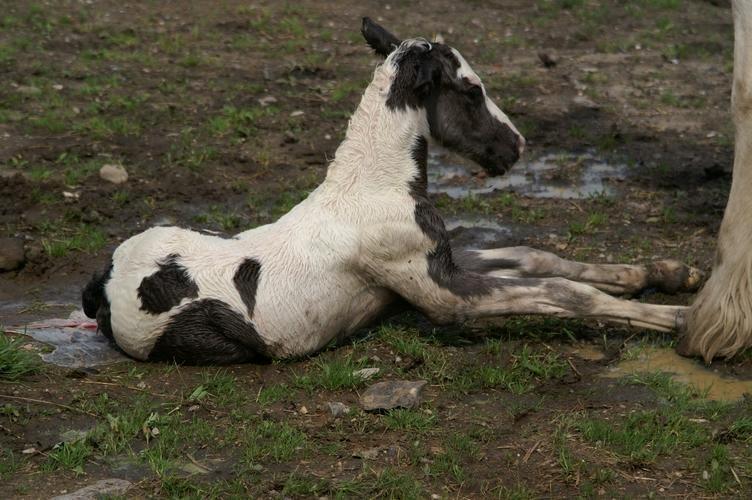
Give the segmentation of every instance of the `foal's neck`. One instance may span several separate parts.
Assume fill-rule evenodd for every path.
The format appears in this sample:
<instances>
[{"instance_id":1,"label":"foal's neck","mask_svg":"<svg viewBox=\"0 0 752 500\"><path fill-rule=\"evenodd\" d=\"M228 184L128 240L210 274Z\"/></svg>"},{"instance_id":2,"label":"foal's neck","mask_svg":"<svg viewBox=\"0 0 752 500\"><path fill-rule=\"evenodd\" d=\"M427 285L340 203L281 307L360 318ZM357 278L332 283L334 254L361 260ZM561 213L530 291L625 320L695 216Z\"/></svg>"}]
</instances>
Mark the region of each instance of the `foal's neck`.
<instances>
[{"instance_id":1,"label":"foal's neck","mask_svg":"<svg viewBox=\"0 0 752 500\"><path fill-rule=\"evenodd\" d=\"M416 188L412 184L425 180L425 161L427 144L425 139L428 135L428 127L425 110L408 108L391 110L385 104L391 81L377 70L376 76L366 90L356 111L351 117L344 141L339 146L327 173L326 182L341 195L380 191L409 191Z\"/></svg>"}]
</instances>

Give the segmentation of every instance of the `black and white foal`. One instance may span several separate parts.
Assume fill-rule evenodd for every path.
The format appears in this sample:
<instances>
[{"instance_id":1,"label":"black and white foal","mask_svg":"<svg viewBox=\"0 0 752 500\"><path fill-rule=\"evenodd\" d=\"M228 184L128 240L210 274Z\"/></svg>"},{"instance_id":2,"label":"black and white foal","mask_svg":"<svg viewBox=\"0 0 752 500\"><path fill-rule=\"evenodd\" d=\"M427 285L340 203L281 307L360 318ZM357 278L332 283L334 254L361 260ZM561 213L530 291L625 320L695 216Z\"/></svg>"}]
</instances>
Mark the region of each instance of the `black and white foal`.
<instances>
[{"instance_id":1,"label":"black and white foal","mask_svg":"<svg viewBox=\"0 0 752 500\"><path fill-rule=\"evenodd\" d=\"M456 49L418 39L401 41L371 21L364 18L362 33L370 46L387 59L376 70L322 183L309 197L276 222L224 239L176 227L154 227L125 241L115 250L110 267L90 282L82 294L86 314L97 319L100 329L128 354L140 360L172 360L188 363L236 363L262 358L282 358L313 353L334 338L345 337L373 321L391 304L401 298L437 323L458 322L471 318L513 314L540 314L601 319L665 331L675 329L682 320L683 307L645 304L617 299L601 292L630 293L652 285L672 291L693 289L699 280L696 271L673 261L660 261L646 267L622 265L589 265L562 260L552 254L521 247L474 251L453 251L442 220L426 194L426 163L428 142L435 141L475 161L492 174L502 174L519 158L525 140L487 95L481 81Z\"/></svg>"}]
</instances>

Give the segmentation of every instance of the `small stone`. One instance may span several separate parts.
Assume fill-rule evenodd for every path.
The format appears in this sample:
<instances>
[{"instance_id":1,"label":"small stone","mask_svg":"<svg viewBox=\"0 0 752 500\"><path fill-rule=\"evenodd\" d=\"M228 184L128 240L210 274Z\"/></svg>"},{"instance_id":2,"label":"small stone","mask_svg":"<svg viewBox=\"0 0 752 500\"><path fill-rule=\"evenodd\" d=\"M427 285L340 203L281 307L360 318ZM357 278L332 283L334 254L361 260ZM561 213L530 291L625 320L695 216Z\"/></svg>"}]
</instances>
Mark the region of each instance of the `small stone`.
<instances>
[{"instance_id":1,"label":"small stone","mask_svg":"<svg viewBox=\"0 0 752 500\"><path fill-rule=\"evenodd\" d=\"M37 452L37 449L33 447L23 449L21 453L27 455L33 454Z\"/></svg>"},{"instance_id":2,"label":"small stone","mask_svg":"<svg viewBox=\"0 0 752 500\"><path fill-rule=\"evenodd\" d=\"M0 238L0 272L5 271L10 271L15 270L23 266L25 262L25 253L23 240L19 238L13 238L8 237L4 238Z\"/></svg>"},{"instance_id":3,"label":"small stone","mask_svg":"<svg viewBox=\"0 0 752 500\"><path fill-rule=\"evenodd\" d=\"M600 106L593 101L589 98L585 96L575 96L572 101L575 105L589 109L594 110L600 109Z\"/></svg>"},{"instance_id":4,"label":"small stone","mask_svg":"<svg viewBox=\"0 0 752 500\"><path fill-rule=\"evenodd\" d=\"M304 115L304 111L300 110L297 110L290 113L290 117L297 117L302 116Z\"/></svg>"},{"instance_id":5,"label":"small stone","mask_svg":"<svg viewBox=\"0 0 752 500\"><path fill-rule=\"evenodd\" d=\"M266 107L270 105L278 102L277 98L273 96L269 95L258 99L257 101L262 107Z\"/></svg>"},{"instance_id":6,"label":"small stone","mask_svg":"<svg viewBox=\"0 0 752 500\"><path fill-rule=\"evenodd\" d=\"M132 487L132 482L122 479L112 478L98 481L90 485L65 495L55 496L50 500L93 500L107 496L119 496L123 494Z\"/></svg>"},{"instance_id":7,"label":"small stone","mask_svg":"<svg viewBox=\"0 0 752 500\"><path fill-rule=\"evenodd\" d=\"M548 53L544 52L539 52L538 55L539 59L546 68L551 68L557 65L557 59L552 55Z\"/></svg>"},{"instance_id":8,"label":"small stone","mask_svg":"<svg viewBox=\"0 0 752 500\"><path fill-rule=\"evenodd\" d=\"M298 139L292 131L287 130L284 134L283 144L293 144L298 142Z\"/></svg>"},{"instance_id":9,"label":"small stone","mask_svg":"<svg viewBox=\"0 0 752 500\"><path fill-rule=\"evenodd\" d=\"M200 406L198 405L192 405L186 410L189 412L194 412L200 409Z\"/></svg>"},{"instance_id":10,"label":"small stone","mask_svg":"<svg viewBox=\"0 0 752 500\"><path fill-rule=\"evenodd\" d=\"M327 402L331 415L336 418L344 416L350 412L350 408L344 404L340 402Z\"/></svg>"},{"instance_id":11,"label":"small stone","mask_svg":"<svg viewBox=\"0 0 752 500\"><path fill-rule=\"evenodd\" d=\"M105 180L114 184L122 184L128 180L128 174L124 167L114 164L107 164L102 166L99 173L101 178Z\"/></svg>"},{"instance_id":12,"label":"small stone","mask_svg":"<svg viewBox=\"0 0 752 500\"><path fill-rule=\"evenodd\" d=\"M372 448L367 450L357 451L352 454L356 458L360 458L366 460L373 460L377 459L381 448Z\"/></svg>"},{"instance_id":13,"label":"small stone","mask_svg":"<svg viewBox=\"0 0 752 500\"><path fill-rule=\"evenodd\" d=\"M299 409L299 413L303 414L301 415L306 415L308 414L308 410L306 406L301 406Z\"/></svg>"},{"instance_id":14,"label":"small stone","mask_svg":"<svg viewBox=\"0 0 752 500\"><path fill-rule=\"evenodd\" d=\"M29 86L21 85L22 86L18 86L16 90L20 93L24 95L37 95L41 94L41 90L37 87L33 86Z\"/></svg>"},{"instance_id":15,"label":"small stone","mask_svg":"<svg viewBox=\"0 0 752 500\"><path fill-rule=\"evenodd\" d=\"M376 375L380 372L380 368L373 367L375 368L364 368L359 370L353 371L353 376L360 379L365 380L370 378Z\"/></svg>"},{"instance_id":16,"label":"small stone","mask_svg":"<svg viewBox=\"0 0 752 500\"><path fill-rule=\"evenodd\" d=\"M54 90L58 90L59 91L64 89L63 85L59 84L53 84L52 87Z\"/></svg>"},{"instance_id":17,"label":"small stone","mask_svg":"<svg viewBox=\"0 0 752 500\"><path fill-rule=\"evenodd\" d=\"M656 216L651 216L646 219L646 222L650 224L654 224L659 222L660 220L660 218Z\"/></svg>"},{"instance_id":18,"label":"small stone","mask_svg":"<svg viewBox=\"0 0 752 500\"><path fill-rule=\"evenodd\" d=\"M366 411L370 411L387 410L395 408L414 408L420 405L422 397L422 389L428 382L424 380L417 381L386 381L377 383L369 387L362 395L360 399L360 403Z\"/></svg>"},{"instance_id":19,"label":"small stone","mask_svg":"<svg viewBox=\"0 0 752 500\"><path fill-rule=\"evenodd\" d=\"M331 134L325 134L324 137L325 140L331 140L332 137Z\"/></svg>"}]
</instances>

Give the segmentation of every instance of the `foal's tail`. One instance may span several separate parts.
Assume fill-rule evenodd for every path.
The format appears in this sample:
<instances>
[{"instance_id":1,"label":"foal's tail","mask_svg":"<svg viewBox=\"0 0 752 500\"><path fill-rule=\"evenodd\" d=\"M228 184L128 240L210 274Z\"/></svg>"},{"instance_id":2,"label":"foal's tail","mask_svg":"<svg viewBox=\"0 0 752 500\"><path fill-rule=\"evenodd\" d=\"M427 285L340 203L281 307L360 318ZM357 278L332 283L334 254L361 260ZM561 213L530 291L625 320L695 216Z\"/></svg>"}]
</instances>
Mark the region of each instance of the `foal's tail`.
<instances>
[{"instance_id":1,"label":"foal's tail","mask_svg":"<svg viewBox=\"0 0 752 500\"><path fill-rule=\"evenodd\" d=\"M109 281L112 270L112 262L110 262L103 272L95 272L92 278L82 292L82 303L84 312L88 318L96 318L99 330L109 339L113 341L113 337L110 320L110 304L105 292L105 285Z\"/></svg>"}]
</instances>

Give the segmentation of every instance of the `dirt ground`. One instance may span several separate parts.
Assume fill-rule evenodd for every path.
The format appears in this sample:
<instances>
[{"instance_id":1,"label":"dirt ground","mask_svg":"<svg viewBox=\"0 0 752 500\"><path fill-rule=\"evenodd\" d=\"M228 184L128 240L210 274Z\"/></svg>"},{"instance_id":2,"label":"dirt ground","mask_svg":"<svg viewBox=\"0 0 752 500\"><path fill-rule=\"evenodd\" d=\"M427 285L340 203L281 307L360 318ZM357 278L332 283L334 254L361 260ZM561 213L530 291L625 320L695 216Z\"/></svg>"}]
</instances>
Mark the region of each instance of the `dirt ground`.
<instances>
[{"instance_id":1,"label":"dirt ground","mask_svg":"<svg viewBox=\"0 0 752 500\"><path fill-rule=\"evenodd\" d=\"M729 2L701 0L534 0L395 2L115 2L110 0L0 2L0 235L24 238L27 261L21 270L0 274L0 327L66 315L78 305L80 288L121 241L153 224L173 224L233 233L277 219L320 182L377 61L359 35L360 16L371 15L402 37L440 35L465 56L529 142L526 157L587 153L626 167L612 194L579 199L535 198L510 191L456 200L440 194L434 199L448 217L484 217L512 229L505 243L535 246L578 260L638 263L669 256L708 270L730 182L734 138L729 109L733 35ZM719 403L657 371L619 379L602 377L621 361L639 358L647 348L671 348L672 337L589 322L520 318L437 329L415 314L406 314L309 359L265 365L200 368L130 362L81 371L47 366L17 382L0 381L0 495L4 497L48 498L106 478L123 478L135 483L124 497L387 497L391 498L750 497L752 470L750 399ZM428 380L421 407L373 415L361 411L357 396L371 383L352 376L353 369L379 367L378 379ZM746 355L707 368L729 378L752 379L752 356ZM129 179L120 185L101 180L98 171L105 163L125 166ZM639 300L687 304L692 297L652 294ZM351 412L334 418L328 402L343 402Z\"/></svg>"}]
</instances>

